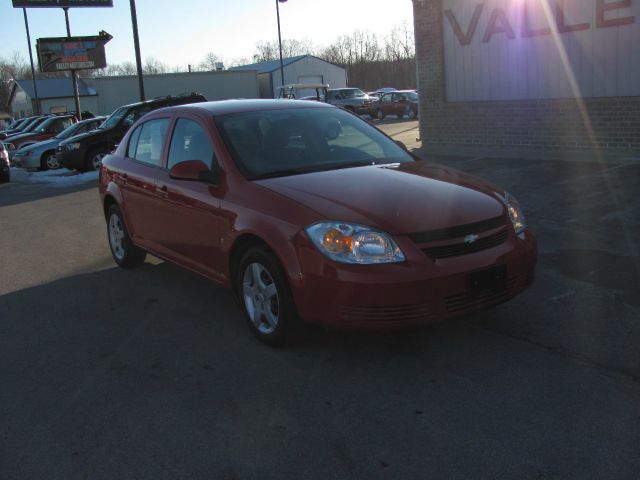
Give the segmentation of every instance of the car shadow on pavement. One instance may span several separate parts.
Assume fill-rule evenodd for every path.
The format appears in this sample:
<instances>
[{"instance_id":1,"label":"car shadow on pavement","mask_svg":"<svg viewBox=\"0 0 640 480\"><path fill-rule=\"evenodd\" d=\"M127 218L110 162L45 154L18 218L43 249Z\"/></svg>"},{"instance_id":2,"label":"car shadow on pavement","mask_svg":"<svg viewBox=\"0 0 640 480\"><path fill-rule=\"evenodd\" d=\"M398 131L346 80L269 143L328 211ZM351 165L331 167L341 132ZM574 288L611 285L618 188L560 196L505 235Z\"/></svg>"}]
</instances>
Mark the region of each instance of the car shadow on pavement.
<instances>
[{"instance_id":1,"label":"car shadow on pavement","mask_svg":"<svg viewBox=\"0 0 640 480\"><path fill-rule=\"evenodd\" d=\"M65 186L40 183L21 183L13 182L0 184L0 207L9 206L44 199L90 189L97 189L97 181L90 181L82 184Z\"/></svg>"},{"instance_id":2,"label":"car shadow on pavement","mask_svg":"<svg viewBox=\"0 0 640 480\"><path fill-rule=\"evenodd\" d=\"M389 471L389 478L422 478L417 472L460 472L459 478L544 478L552 473L559 478L585 478L594 472L604 479L614 470L621 479L640 468L637 456L640 422L636 409L640 388L627 384L627 395L616 395L617 381L584 363L479 326L467 318L411 332L392 334L320 333L287 349L273 349L260 344L249 332L231 293L175 266L147 263L143 268L129 271L115 268L78 275L0 296L0 436L3 440L3 474L8 478L123 478L135 471L136 478L180 478L207 473L206 478L376 478ZM499 307L487 316L515 322L522 305L509 310ZM618 456L626 462L602 462ZM464 456L453 455L464 445Z\"/></svg>"}]
</instances>

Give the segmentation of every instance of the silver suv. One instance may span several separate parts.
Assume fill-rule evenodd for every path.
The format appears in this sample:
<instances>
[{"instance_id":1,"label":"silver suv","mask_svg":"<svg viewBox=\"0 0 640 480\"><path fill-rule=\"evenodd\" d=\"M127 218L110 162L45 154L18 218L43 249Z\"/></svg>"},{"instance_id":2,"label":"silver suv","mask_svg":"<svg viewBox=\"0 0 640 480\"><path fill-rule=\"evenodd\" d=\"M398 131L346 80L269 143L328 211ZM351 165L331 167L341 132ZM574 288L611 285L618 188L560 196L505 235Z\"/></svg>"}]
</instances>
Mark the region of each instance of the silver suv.
<instances>
[{"instance_id":1,"label":"silver suv","mask_svg":"<svg viewBox=\"0 0 640 480\"><path fill-rule=\"evenodd\" d=\"M339 89L330 89L327 91L326 98L327 103L338 106L356 113L372 115L374 99L358 88L341 88Z\"/></svg>"}]
</instances>

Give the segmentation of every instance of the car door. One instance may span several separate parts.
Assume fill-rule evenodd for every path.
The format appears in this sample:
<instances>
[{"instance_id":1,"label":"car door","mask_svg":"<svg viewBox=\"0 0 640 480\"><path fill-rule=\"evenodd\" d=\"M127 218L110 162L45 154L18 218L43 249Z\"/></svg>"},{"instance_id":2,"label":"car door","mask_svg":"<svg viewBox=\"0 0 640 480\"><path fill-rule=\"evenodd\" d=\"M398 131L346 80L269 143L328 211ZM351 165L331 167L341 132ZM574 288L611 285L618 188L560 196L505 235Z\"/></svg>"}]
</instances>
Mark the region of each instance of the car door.
<instances>
[{"instance_id":1,"label":"car door","mask_svg":"<svg viewBox=\"0 0 640 480\"><path fill-rule=\"evenodd\" d=\"M383 111L385 115L394 114L392 99L393 101L393 94L387 93L382 96L379 102L379 108Z\"/></svg>"},{"instance_id":2,"label":"car door","mask_svg":"<svg viewBox=\"0 0 640 480\"><path fill-rule=\"evenodd\" d=\"M219 197L221 190L220 186L202 181L190 181L171 178L170 169L182 162L190 160L200 160L213 170L218 169L210 128L199 118L185 113L178 116L174 123L167 153L166 168L163 172L158 186L164 198L163 208L158 211L159 219L165 227L162 232L161 247L173 260L189 268L214 279L222 279L224 263L220 250L219 219L220 204Z\"/></svg>"},{"instance_id":3,"label":"car door","mask_svg":"<svg viewBox=\"0 0 640 480\"><path fill-rule=\"evenodd\" d=\"M162 206L162 197L157 189L157 185L163 173L163 164L162 160L165 148L165 143L170 122L170 117L151 118L138 125L129 140L126 153L129 164L126 171L122 174L120 186L124 201L125 213L130 234L136 243L152 250L156 249L162 228L158 221L158 211Z\"/></svg>"}]
</instances>

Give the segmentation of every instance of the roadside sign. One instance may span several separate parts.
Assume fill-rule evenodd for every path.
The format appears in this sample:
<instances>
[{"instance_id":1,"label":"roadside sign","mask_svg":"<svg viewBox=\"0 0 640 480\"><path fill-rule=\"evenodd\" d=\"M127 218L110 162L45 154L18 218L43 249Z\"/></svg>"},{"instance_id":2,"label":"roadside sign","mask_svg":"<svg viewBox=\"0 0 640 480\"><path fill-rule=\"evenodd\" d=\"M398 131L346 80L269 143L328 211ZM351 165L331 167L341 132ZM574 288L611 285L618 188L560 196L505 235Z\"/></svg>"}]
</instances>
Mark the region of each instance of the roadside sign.
<instances>
[{"instance_id":1,"label":"roadside sign","mask_svg":"<svg viewBox=\"0 0 640 480\"><path fill-rule=\"evenodd\" d=\"M12 0L13 6L15 8L54 8L52 7L61 8L84 7L113 7L113 0Z\"/></svg>"},{"instance_id":2,"label":"roadside sign","mask_svg":"<svg viewBox=\"0 0 640 480\"><path fill-rule=\"evenodd\" d=\"M37 39L36 45L38 60L41 72L52 72L72 70L91 69L98 69L106 67L106 59L104 46L112 37L104 31L104 35L81 37L71 37L43 38Z\"/></svg>"}]
</instances>

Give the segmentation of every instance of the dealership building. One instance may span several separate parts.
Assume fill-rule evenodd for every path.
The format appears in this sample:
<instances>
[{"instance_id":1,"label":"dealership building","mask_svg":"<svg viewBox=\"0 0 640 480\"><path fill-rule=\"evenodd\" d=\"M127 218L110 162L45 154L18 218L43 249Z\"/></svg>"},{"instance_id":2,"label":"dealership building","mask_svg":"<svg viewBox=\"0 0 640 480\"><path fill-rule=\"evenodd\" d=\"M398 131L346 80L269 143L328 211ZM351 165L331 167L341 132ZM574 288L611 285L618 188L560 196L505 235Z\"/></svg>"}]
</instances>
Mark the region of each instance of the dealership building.
<instances>
[{"instance_id":1,"label":"dealership building","mask_svg":"<svg viewBox=\"0 0 640 480\"><path fill-rule=\"evenodd\" d=\"M424 145L436 146L457 145L476 147L583 149L591 148L631 152L640 152L640 0L546 0L524 1L502 0L413 0L418 81L420 97L420 135Z\"/></svg>"}]
</instances>

